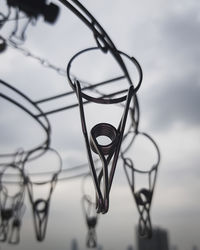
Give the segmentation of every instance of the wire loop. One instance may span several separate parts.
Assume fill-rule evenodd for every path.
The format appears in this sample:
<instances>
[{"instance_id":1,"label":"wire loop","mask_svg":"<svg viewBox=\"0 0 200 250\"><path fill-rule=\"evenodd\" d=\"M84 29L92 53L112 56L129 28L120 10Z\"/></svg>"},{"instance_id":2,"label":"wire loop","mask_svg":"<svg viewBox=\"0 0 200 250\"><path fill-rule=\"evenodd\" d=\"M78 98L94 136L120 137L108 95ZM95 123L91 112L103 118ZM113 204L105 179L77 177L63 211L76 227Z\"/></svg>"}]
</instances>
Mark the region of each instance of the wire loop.
<instances>
[{"instance_id":1,"label":"wire loop","mask_svg":"<svg viewBox=\"0 0 200 250\"><path fill-rule=\"evenodd\" d=\"M42 181L33 181L30 177L28 173L29 163L30 165L29 158L35 152L32 152L28 154L24 162L23 168L24 172L25 179L27 180L26 186L28 191L29 198L32 208L33 217L35 230L36 238L38 241L42 241L45 239L49 212L50 203L52 194L54 189L55 188L58 176L62 169L62 160L58 152L52 148L48 148L45 153L45 154L50 153L55 155L58 161L57 162L57 169L53 172L52 173L49 179L45 181L41 180ZM47 199L41 198L41 194L39 194L39 198L35 198L36 194L36 190L34 191L35 187L39 188L46 187L48 184ZM41 156L40 158L34 159L37 160L41 160ZM37 167L39 163L36 162ZM35 163L32 160L31 163ZM45 163L48 164L48 162ZM33 167L32 165L31 168Z\"/></svg>"},{"instance_id":2,"label":"wire loop","mask_svg":"<svg viewBox=\"0 0 200 250\"><path fill-rule=\"evenodd\" d=\"M156 180L157 176L157 172L160 161L160 153L157 145L153 139L147 134L142 132L139 132L138 129L136 133L132 133L133 139L126 149L121 154L122 159L123 161L123 165L127 179L133 195L139 214L139 221L138 230L139 234L141 237L150 238L152 237L152 227L150 215L150 211ZM151 141L153 146L155 147L157 154L157 158L156 163L149 169L151 170L141 170L135 167L133 161L129 157L125 156L125 154L133 143L135 139L138 135L142 135L144 136ZM148 176L148 179L147 188L141 188L137 190L135 179L136 179L136 174L139 174L144 176Z\"/></svg>"}]
</instances>

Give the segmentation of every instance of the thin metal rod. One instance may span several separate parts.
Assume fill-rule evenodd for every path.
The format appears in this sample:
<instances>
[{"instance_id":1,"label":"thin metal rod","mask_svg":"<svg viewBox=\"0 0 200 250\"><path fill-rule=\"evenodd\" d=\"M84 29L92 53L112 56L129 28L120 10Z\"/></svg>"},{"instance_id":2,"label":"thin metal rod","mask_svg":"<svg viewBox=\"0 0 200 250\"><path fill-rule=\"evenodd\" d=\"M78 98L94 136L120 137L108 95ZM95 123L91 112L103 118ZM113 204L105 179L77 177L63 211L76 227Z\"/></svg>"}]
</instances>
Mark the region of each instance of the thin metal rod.
<instances>
[{"instance_id":1,"label":"thin metal rod","mask_svg":"<svg viewBox=\"0 0 200 250\"><path fill-rule=\"evenodd\" d=\"M77 107L78 105L78 103L74 104L67 106L57 109L51 111L47 111L47 112L43 114L47 115L50 115L58 112L67 110L73 108ZM86 104L90 102L89 101L86 101L82 104ZM36 116L38 117L42 116L40 115L40 114Z\"/></svg>"},{"instance_id":2,"label":"thin metal rod","mask_svg":"<svg viewBox=\"0 0 200 250\"><path fill-rule=\"evenodd\" d=\"M103 86L101 85L107 84L112 82L121 80L125 78L125 76L120 76L115 78L114 78L98 83L97 83L93 85L90 84L90 86L83 87L82 90L87 90L92 89L96 87ZM74 94L75 94L74 90L61 94L50 97L36 101L34 102L37 104L43 103L46 102L59 98L66 96L68 96ZM78 79L80 82L84 82L82 81Z\"/></svg>"},{"instance_id":3,"label":"thin metal rod","mask_svg":"<svg viewBox=\"0 0 200 250\"><path fill-rule=\"evenodd\" d=\"M43 115L45 115L45 116L48 115L53 114L58 112L67 110L79 106L79 104L77 103L75 104L71 104L73 105L66 106L62 108L57 109L45 112L43 112ZM108 95L104 95L100 98L110 97L120 94L127 92L127 89L119 91L118 91L114 93ZM90 101L87 101L83 102L83 104L87 104L91 102ZM41 117L42 115L42 114L41 114L38 115L35 117Z\"/></svg>"}]
</instances>

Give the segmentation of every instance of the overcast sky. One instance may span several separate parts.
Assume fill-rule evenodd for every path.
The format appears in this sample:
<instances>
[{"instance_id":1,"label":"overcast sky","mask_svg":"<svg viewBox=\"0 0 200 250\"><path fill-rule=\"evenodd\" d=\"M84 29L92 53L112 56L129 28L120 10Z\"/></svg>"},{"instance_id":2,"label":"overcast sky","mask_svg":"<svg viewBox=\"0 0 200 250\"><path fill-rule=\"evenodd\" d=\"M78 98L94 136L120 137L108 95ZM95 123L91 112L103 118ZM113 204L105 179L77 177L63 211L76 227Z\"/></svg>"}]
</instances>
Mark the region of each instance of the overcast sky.
<instances>
[{"instance_id":1,"label":"overcast sky","mask_svg":"<svg viewBox=\"0 0 200 250\"><path fill-rule=\"evenodd\" d=\"M200 184L199 154L200 142L200 73L199 69L200 61L200 0L167 0L136 1L130 0L101 1L93 0L84 0L83 3L105 29L118 49L137 58L143 70L144 79L138 93L141 110L141 117L140 130L149 133L158 143L161 153L161 161L151 213L153 225L166 229L169 234L170 246L178 246L180 250L189 250L196 245L200 250L200 240L199 236L200 226L200 200L199 196ZM28 205L26 213L24 217L20 244L14 248L22 250L51 249L66 250L71 249L71 240L77 239L80 249L85 249L85 239L87 231L80 202L82 194L81 189L82 179L58 182L52 197L47 234L44 242L38 244L35 238L32 221L30 205ZM75 16L58 1L54 1L60 8L60 15L55 25L51 26L40 17L35 26L29 26L26 33L26 40L23 46L35 54L60 67L65 69L70 58L81 49L95 46L95 42L91 31ZM98 242L107 250L122 250L132 245L136 248L135 226L138 220L137 210L122 168L122 163L120 160L111 192L110 210L107 214L100 217L97 229ZM37 61L12 48L8 48L5 52L0 54L0 78L21 90L34 101L71 90L66 77L58 75L55 71L41 66ZM62 156L64 169L86 162L87 158L80 123L78 108L48 116L52 127L52 147L58 150ZM2 152L9 150L13 152L20 147L29 148L38 144L44 139L44 133L35 121L1 98L0 103L0 148ZM112 75L120 75L110 61L96 53L83 57L77 67L72 69L74 73L86 80L97 82ZM90 104L85 109L89 126L98 122L110 122L116 125L122 111L121 107ZM71 97L50 102L40 106L45 111L77 102L75 95ZM0 35L7 37L13 26L11 22L0 29ZM145 158L151 160L151 155L145 156L141 149L136 157L139 164ZM8 250L14 247L4 243L0 248ZM1 1L0 10L6 10L4 5L5 1ZM9 94L6 89L0 85L0 91Z\"/></svg>"}]
</instances>

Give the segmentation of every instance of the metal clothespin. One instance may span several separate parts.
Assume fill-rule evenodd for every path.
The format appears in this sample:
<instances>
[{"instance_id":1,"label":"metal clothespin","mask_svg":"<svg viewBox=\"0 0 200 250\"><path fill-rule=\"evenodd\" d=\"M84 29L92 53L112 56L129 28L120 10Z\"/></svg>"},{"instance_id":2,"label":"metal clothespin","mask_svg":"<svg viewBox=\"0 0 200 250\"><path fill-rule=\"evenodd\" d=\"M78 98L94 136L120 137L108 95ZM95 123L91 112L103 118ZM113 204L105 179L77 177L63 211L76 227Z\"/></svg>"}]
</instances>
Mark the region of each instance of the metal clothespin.
<instances>
[{"instance_id":1,"label":"metal clothespin","mask_svg":"<svg viewBox=\"0 0 200 250\"><path fill-rule=\"evenodd\" d=\"M152 143L156 150L157 155L157 159L155 164L149 169L151 170L139 170L141 169L135 167L133 161L130 157L125 157L125 154L122 152L121 156L123 161L123 164L126 176L133 195L139 214L139 223L138 227L139 235L142 237L151 238L152 236L152 228L150 215L150 211L152 200L154 190L156 181L158 167L160 162L160 152L158 147L154 140L147 134L145 133L139 132L137 131L135 135L133 132L133 135L134 139L139 135L143 136L148 139ZM137 189L135 178L136 179L135 175L138 174L143 176L148 177L148 180L147 187ZM131 141L132 144L134 140ZM130 144L129 147L127 148L130 148Z\"/></svg>"},{"instance_id":2,"label":"metal clothespin","mask_svg":"<svg viewBox=\"0 0 200 250\"><path fill-rule=\"evenodd\" d=\"M108 123L100 123L96 125L91 129L90 136L90 141L88 135L87 130L84 111L80 83L76 80L76 91L78 99L79 105L82 128L82 130L85 140L89 163L96 191L97 201L97 213L106 213L109 208L109 195L115 171L122 141L124 133L127 118L130 102L134 93L134 89L133 86L130 86L127 96L126 104L124 110L122 117L119 124L118 129ZM99 156L102 163L102 169L98 176L95 169L92 151ZM111 139L111 143L107 145L100 145L97 140L98 136L105 136ZM103 182L103 190L101 190L101 182ZM109 165L111 165L111 169L109 173Z\"/></svg>"},{"instance_id":3,"label":"metal clothespin","mask_svg":"<svg viewBox=\"0 0 200 250\"><path fill-rule=\"evenodd\" d=\"M95 248L97 245L97 239L96 230L95 230L98 220L98 214L96 213L95 206L95 202L94 204L91 200L91 197L87 195L83 195L82 200L82 204L83 210L88 228L88 232L86 242L86 246L89 248Z\"/></svg>"}]
</instances>

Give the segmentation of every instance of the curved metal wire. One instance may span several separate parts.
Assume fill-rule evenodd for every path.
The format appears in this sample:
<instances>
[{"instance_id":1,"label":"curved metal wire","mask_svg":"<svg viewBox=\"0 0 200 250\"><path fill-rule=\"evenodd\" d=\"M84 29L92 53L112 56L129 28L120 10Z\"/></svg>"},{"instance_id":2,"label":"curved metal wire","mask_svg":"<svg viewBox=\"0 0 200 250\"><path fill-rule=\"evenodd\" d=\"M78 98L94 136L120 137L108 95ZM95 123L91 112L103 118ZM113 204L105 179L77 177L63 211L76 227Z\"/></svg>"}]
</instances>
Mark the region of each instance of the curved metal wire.
<instances>
[{"instance_id":1,"label":"curved metal wire","mask_svg":"<svg viewBox=\"0 0 200 250\"><path fill-rule=\"evenodd\" d=\"M142 238L143 237L151 238L152 234L152 227L150 215L150 211L151 207L152 199L155 187L156 179L157 177L158 167L160 163L160 152L158 147L156 143L151 136L146 133L140 132L136 130L132 132L132 134L133 138L127 148L121 154L121 158L122 156L124 170L130 187L137 207L139 214L139 224L138 228L139 234ZM157 156L156 162L153 165L150 169L151 170L139 170L141 169L135 167L134 164L133 160L129 156L125 156L128 150L134 142L136 137L140 135L145 136L152 144L156 150ZM148 182L147 185L148 187L141 188L137 191L135 181L136 177L135 174L141 174L146 176L147 174L148 178Z\"/></svg>"},{"instance_id":2,"label":"curved metal wire","mask_svg":"<svg viewBox=\"0 0 200 250\"><path fill-rule=\"evenodd\" d=\"M75 0L58 0L75 14L92 32L97 44L97 48L89 48L81 51L74 55L69 62L67 68L67 74L70 85L76 93L78 98L82 129L85 140L88 157L91 171L97 196L97 212L106 213L109 207L109 194L111 187L116 167L118 157L126 123L129 106L132 96L136 93L140 86L142 81L142 71L139 64L135 58L127 56L125 53L118 51L114 44L103 28L97 21L79 1ZM82 92L80 84L76 79L74 83L70 77L70 70L72 61L80 55L91 50L95 50L99 49L104 53L110 52L120 67L125 77L131 86L128 91L128 94L118 98L110 99L96 98L89 96ZM84 98L88 101L90 101L103 104L118 103L126 100L125 109L117 130L109 124L105 123L98 124L91 130L90 141L88 136L85 118L82 98ZM126 66L122 58L121 54L127 57L135 64L139 74L139 81L137 86L135 88L134 86ZM98 177L95 169L91 150L99 155L102 163L102 170ZM108 136L112 141L110 145L104 146L100 145L97 140L97 136ZM110 174L108 170L108 166L111 161L112 160ZM103 192L101 189L101 181L103 181Z\"/></svg>"},{"instance_id":3,"label":"curved metal wire","mask_svg":"<svg viewBox=\"0 0 200 250\"><path fill-rule=\"evenodd\" d=\"M102 51L102 52L106 53L109 51L112 55L121 68L130 85L131 85L132 87L133 83L129 75L128 71L122 58L120 54L116 48L114 44L108 35L103 28L97 21L81 3L77 0L59 0L62 4L72 11L92 32L98 46ZM136 93L137 92L140 86L138 86L134 89ZM126 97L124 97L125 101Z\"/></svg>"},{"instance_id":4,"label":"curved metal wire","mask_svg":"<svg viewBox=\"0 0 200 250\"><path fill-rule=\"evenodd\" d=\"M82 131L85 139L86 147L87 152L89 161L90 168L94 183L97 195L97 211L103 213L107 213L109 206L109 194L111 187L115 171L119 153L122 140L126 123L130 101L134 93L134 90L132 86L130 88L127 97L126 105L118 128L116 131L112 141L112 145L107 148L105 153L104 147L98 143L97 138L98 136L103 135L108 136L109 134L108 128L113 131L113 127L111 128L109 124L99 124L92 129L90 136L90 142L88 136L85 118L80 85L77 80L76 85L77 95L79 104L81 121L82 127ZM92 154L92 150L97 153L102 163L102 171L100 175L101 176L97 176L93 160ZM112 158L111 169L109 174L108 170L108 166L111 161ZM101 180L103 180L103 191L101 191L100 184Z\"/></svg>"},{"instance_id":5,"label":"curved metal wire","mask_svg":"<svg viewBox=\"0 0 200 250\"><path fill-rule=\"evenodd\" d=\"M91 47L93 48L88 48L80 51L73 56L69 61L67 67L67 75L70 85L75 92L76 92L76 86L74 83L74 81L75 77L70 72L73 61L78 58L81 54L91 51L97 50L101 49L98 47ZM126 100L127 94L124 95L124 96L117 98L112 98L106 99L102 97L98 98L96 98L92 97L82 92L81 94L83 98L89 101L98 103L103 104L111 104L118 103L122 102ZM129 59L135 66L138 72L139 78L138 82L134 90L139 88L142 82L143 76L142 70L140 65L138 61L133 57L131 57L125 53L121 51L118 51L116 52L120 54L118 55L122 55ZM124 89L124 91L119 91L119 93L128 92L128 89ZM126 78L127 78L125 74L123 77ZM116 96L118 93L115 93Z\"/></svg>"},{"instance_id":6,"label":"curved metal wire","mask_svg":"<svg viewBox=\"0 0 200 250\"><path fill-rule=\"evenodd\" d=\"M62 160L59 154L55 149L49 148L48 148L45 153L50 152L56 155L58 160L58 169L54 172L49 180L45 181L32 181L28 174L27 169L27 164L29 161L29 157L31 158L32 153L28 154L23 163L23 172L26 185L28 191L29 199L31 203L33 216L36 239L39 241L43 241L46 235L47 224L49 215L49 211L51 198L53 191L56 185L58 176L61 171L62 167ZM41 196L35 200L34 196L34 186L38 187L39 186L43 186L48 184L49 188L47 198L48 199L41 198Z\"/></svg>"},{"instance_id":7,"label":"curved metal wire","mask_svg":"<svg viewBox=\"0 0 200 250\"><path fill-rule=\"evenodd\" d=\"M88 232L86 240L86 246L89 248L95 248L97 245L97 240L96 229L95 231L97 224L98 220L98 216L96 212L95 205L95 203L93 203L90 196L85 194L84 194L82 198L82 205L83 211L88 229Z\"/></svg>"},{"instance_id":8,"label":"curved metal wire","mask_svg":"<svg viewBox=\"0 0 200 250\"><path fill-rule=\"evenodd\" d=\"M22 224L22 219L26 210L26 207L24 203L20 203L18 206L18 208L16 212L15 210L14 216L11 227L10 234L8 239L8 243L10 244L14 244L15 245L20 243L20 232Z\"/></svg>"},{"instance_id":9,"label":"curved metal wire","mask_svg":"<svg viewBox=\"0 0 200 250\"><path fill-rule=\"evenodd\" d=\"M2 19L0 19L0 27L10 20L15 21L15 24L9 36L9 39L12 43L17 45L22 44L25 42L26 38L25 34L28 27L31 22L34 26L36 23L37 18L41 15L43 16L45 21L52 24L55 22L59 14L59 7L53 3L47 4L46 5L46 1L35 1L21 0L9 1L7 0L6 3L9 11L7 16L1 13ZM19 20L23 18L27 19L23 27L18 27L20 26ZM21 18L20 14L22 11L25 16ZM15 17L9 18L13 12L14 16Z\"/></svg>"},{"instance_id":10,"label":"curved metal wire","mask_svg":"<svg viewBox=\"0 0 200 250\"><path fill-rule=\"evenodd\" d=\"M8 238L9 243L19 243L20 235L20 230L21 220L23 215L21 215L21 210L24 203L25 188L23 176L22 171L17 164L8 164L3 167L1 167L0 180L0 211L1 215L0 234L0 241L1 241L5 242ZM14 194L10 194L8 188L7 183L4 182L3 178L6 171L11 168L18 172L19 177L20 177L19 181L14 184L18 186L18 188ZM17 238L13 239L13 232L14 226L17 231ZM18 220L18 224L16 223Z\"/></svg>"},{"instance_id":11,"label":"curved metal wire","mask_svg":"<svg viewBox=\"0 0 200 250\"><path fill-rule=\"evenodd\" d=\"M132 137L128 145L122 150L121 155L124 165L124 169L135 200L140 215L139 222L139 232L141 236L151 237L151 229L150 208L156 180L158 166L160 162L160 154L158 146L152 138L147 134L139 131L139 127L140 113L138 100L136 94L141 85L143 76L141 67L137 60L118 50L106 32L98 22L78 0L58 0L70 10L92 31L97 47L90 48L80 51L72 57L67 66L67 76L73 91L77 94L83 133L85 140L91 175L92 175L96 194L96 207L98 213L107 213L109 206L109 195L122 142L128 138ZM70 72L72 63L79 55L86 52L99 49L103 53L111 53L111 54L120 67L123 73L121 77L127 79L130 86L128 90L127 89L108 95L101 95L98 99L82 93L87 87L81 89L80 83L75 79ZM57 112L56 110L45 113L38 105L42 102L48 101L53 98L48 98L45 100L34 102L15 88L0 80L0 83L16 93L23 99L27 101L39 113L35 114L16 100L0 91L0 97L15 105L29 115L44 129L46 136L45 141L41 144L29 150L22 151L22 158L20 158L20 153L0 154L0 158L10 156L15 158L14 163L23 162L25 166L28 161L38 158L41 154L34 154L42 149L42 154L48 150L49 150L51 129L50 124L45 115ZM123 114L117 129L108 123L99 123L92 128L89 139L86 123L83 105L89 101L104 104L120 103L126 101ZM32 207L34 216L34 221L36 232L36 237L40 242L44 239L46 230L49 211L49 202L58 177L58 173L48 172L52 174L49 196L47 200L41 199L34 201L33 196L33 185L43 185L50 182L37 182L33 183L23 169L23 173ZM152 143L156 149L158 158L156 162L149 171L145 171L135 168L133 160L125 156L134 142L136 137L140 135L147 137ZM88 247L96 245L96 236L94 230L98 219L90 218L90 210L93 204L89 196L83 195L83 205L89 230L88 239ZM137 191L135 187L135 173L144 174L149 175L149 188L143 188ZM123 59L123 55L135 65L139 75L138 82L135 87ZM102 166L98 174L94 164L93 153L97 154L102 164ZM100 145L97 138L102 135L108 137L112 142L107 145ZM5 39L0 36L0 52L5 50L7 45ZM132 121L127 133L125 133L125 129L128 113L130 114ZM26 25L22 34L21 41L25 38L24 34L27 27ZM14 229L19 223L17 222L12 225ZM18 22L12 35L16 33ZM0 192L6 192L6 189L1 188ZM127 93L121 97L116 97L117 95ZM16 12L16 21L19 17L18 12ZM86 202L89 209L84 208ZM111 170L107 169L111 164ZM87 102L83 102L83 97ZM133 107L130 106L132 100ZM129 169L131 173L131 178L129 173ZM114 78L110 81L115 81Z\"/></svg>"},{"instance_id":12,"label":"curved metal wire","mask_svg":"<svg viewBox=\"0 0 200 250\"><path fill-rule=\"evenodd\" d=\"M6 50L7 46L6 40L1 36L0 37L0 53L4 52Z\"/></svg>"},{"instance_id":13,"label":"curved metal wire","mask_svg":"<svg viewBox=\"0 0 200 250\"><path fill-rule=\"evenodd\" d=\"M91 196L87 193L86 188L86 180L87 182L88 178L92 178L91 174L89 173L83 177L82 180L82 200L81 200L83 212L88 230L86 240L86 246L89 248L95 248L97 245L97 239L96 228L99 218L99 214L97 214L96 210L96 206L95 201L93 201Z\"/></svg>"},{"instance_id":14,"label":"curved metal wire","mask_svg":"<svg viewBox=\"0 0 200 250\"><path fill-rule=\"evenodd\" d=\"M23 151L24 155L25 156L41 149L39 156L35 154L34 157L39 157L47 148L50 144L50 139L51 127L49 121L39 106L28 97L17 89L4 81L0 79L0 85L2 85L13 94L17 95L17 100L12 97L12 95L5 94L3 90L0 93L0 98L2 98L7 101L13 104L17 107L24 111L27 114L35 121L36 121L38 125L42 128L45 133L45 138L43 142L36 146L30 149L26 149ZM16 152L13 152L9 153L3 153L5 154L0 153L0 158L12 158L15 156ZM30 105L31 109L26 107L21 103L19 103L24 101L26 102ZM36 115L41 114L41 118L40 118ZM33 113L37 111L37 114ZM20 145L21 147L24 145Z\"/></svg>"}]
</instances>

